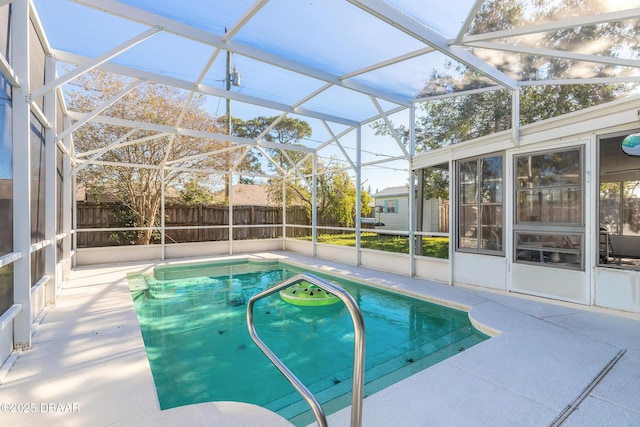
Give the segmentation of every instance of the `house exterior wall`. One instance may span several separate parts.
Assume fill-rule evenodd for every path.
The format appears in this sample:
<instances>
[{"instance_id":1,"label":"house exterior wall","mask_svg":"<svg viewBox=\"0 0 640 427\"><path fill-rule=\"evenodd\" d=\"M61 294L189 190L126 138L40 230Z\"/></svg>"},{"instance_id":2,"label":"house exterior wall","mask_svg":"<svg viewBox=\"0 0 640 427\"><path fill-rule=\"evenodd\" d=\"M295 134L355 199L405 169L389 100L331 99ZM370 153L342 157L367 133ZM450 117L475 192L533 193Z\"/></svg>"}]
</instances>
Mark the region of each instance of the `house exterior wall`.
<instances>
[{"instance_id":1,"label":"house exterior wall","mask_svg":"<svg viewBox=\"0 0 640 427\"><path fill-rule=\"evenodd\" d=\"M597 208L599 201L599 189L598 140L601 136L637 132L640 107L640 97L632 97L522 127L517 138L508 131L416 156L413 163L414 170L448 162L451 171L456 171L455 165L458 160L494 153L504 153L503 255L487 255L461 252L453 249L450 283L472 285L574 302L640 313L640 272L635 269L621 269L614 266L605 266L598 263L598 243L599 229ZM583 230L582 268L577 271L538 265L526 265L514 261L514 218L515 214L514 181L514 158L524 154L567 149L571 147L580 147L583 158L584 177L582 182ZM455 184L451 183L452 221L450 238L453 245L457 240ZM452 182L457 178L452 172Z\"/></svg>"},{"instance_id":2,"label":"house exterior wall","mask_svg":"<svg viewBox=\"0 0 640 427\"><path fill-rule=\"evenodd\" d=\"M375 205L384 207L384 211L375 214L375 220L384 223L385 225L377 228L389 230L408 230L409 222L409 210L408 193L406 194L390 195L378 198L375 198ZM394 212L389 211L390 206L395 207Z\"/></svg>"}]
</instances>

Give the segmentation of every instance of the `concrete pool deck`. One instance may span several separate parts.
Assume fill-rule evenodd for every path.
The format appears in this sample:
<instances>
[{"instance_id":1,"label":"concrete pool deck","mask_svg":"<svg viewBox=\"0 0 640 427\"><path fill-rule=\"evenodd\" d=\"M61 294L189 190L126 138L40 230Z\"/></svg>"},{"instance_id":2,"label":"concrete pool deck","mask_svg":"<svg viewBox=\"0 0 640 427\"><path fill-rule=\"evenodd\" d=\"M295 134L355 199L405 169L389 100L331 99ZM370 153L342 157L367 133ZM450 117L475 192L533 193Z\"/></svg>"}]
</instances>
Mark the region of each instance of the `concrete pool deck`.
<instances>
[{"instance_id":1,"label":"concrete pool deck","mask_svg":"<svg viewBox=\"0 0 640 427\"><path fill-rule=\"evenodd\" d=\"M372 282L376 285L470 309L470 317L479 327L500 332L497 336L366 398L363 407L363 426L568 426L640 426L640 315L622 313L474 288L457 287L286 253L254 254L259 258L279 258ZM62 287L55 307L48 308L37 318L31 351L14 353L13 359L0 370L0 425L31 426L57 425L74 426L171 426L176 425L255 426L286 426L291 424L276 414L254 405L229 402L206 403L161 411L126 278L126 273L153 267L161 262L141 262L126 264L83 267L74 271L71 280ZM328 416L329 426L349 426L351 411L347 408ZM173 259L170 263L195 261ZM239 255L212 259L246 257Z\"/></svg>"}]
</instances>

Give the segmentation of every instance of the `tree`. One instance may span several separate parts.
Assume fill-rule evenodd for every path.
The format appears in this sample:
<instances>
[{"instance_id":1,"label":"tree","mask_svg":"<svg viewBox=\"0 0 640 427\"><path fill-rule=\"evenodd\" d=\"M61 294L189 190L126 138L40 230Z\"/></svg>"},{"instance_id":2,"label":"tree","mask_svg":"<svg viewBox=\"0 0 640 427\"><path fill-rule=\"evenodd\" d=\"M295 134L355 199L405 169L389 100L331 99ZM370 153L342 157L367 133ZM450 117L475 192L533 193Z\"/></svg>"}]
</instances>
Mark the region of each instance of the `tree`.
<instances>
[{"instance_id":1,"label":"tree","mask_svg":"<svg viewBox=\"0 0 640 427\"><path fill-rule=\"evenodd\" d=\"M267 168L273 172L277 169L276 165L286 170L293 166L287 157L295 163L303 159L304 154L299 151L285 149L287 144L297 144L305 138L311 137L312 133L311 127L307 122L297 119L288 117L284 117L277 122L262 138L268 142L275 142L282 145L283 149L276 149L270 148L266 150L277 165L269 163ZM233 135L253 139L258 138L274 121L278 120L278 116L267 117L262 116L245 121L235 118L233 120ZM283 150L287 151L287 155L284 154Z\"/></svg>"},{"instance_id":2,"label":"tree","mask_svg":"<svg viewBox=\"0 0 640 427\"><path fill-rule=\"evenodd\" d=\"M180 192L181 202L188 204L211 204L214 199L214 195L212 191L207 187L200 184L194 177L184 184L184 185Z\"/></svg>"},{"instance_id":3,"label":"tree","mask_svg":"<svg viewBox=\"0 0 640 427\"><path fill-rule=\"evenodd\" d=\"M311 177L313 168L312 157L301 151L287 150L287 145L298 145L301 140L313 135L309 123L297 119L285 117L280 120L263 136L264 140L281 144L282 149L267 149L275 164L268 164L268 169L288 174L286 181L287 206L298 205L305 206L310 217L313 207ZM329 217L348 227L352 226L358 216L355 211L356 201L356 187L348 173L344 171L335 159L324 162L318 161L316 180L317 185L316 202L318 216ZM244 122L237 119L234 123L234 132L237 136L256 138L265 132L279 117L260 117ZM271 199L281 204L283 203L283 178L272 178L269 183L269 194ZM364 216L369 215L371 197L367 192L361 191L362 208L360 214Z\"/></svg>"},{"instance_id":4,"label":"tree","mask_svg":"<svg viewBox=\"0 0 640 427\"><path fill-rule=\"evenodd\" d=\"M449 200L449 174L448 165L442 165L442 167L425 168L424 173L424 186L423 195L424 199L432 199Z\"/></svg>"},{"instance_id":5,"label":"tree","mask_svg":"<svg viewBox=\"0 0 640 427\"><path fill-rule=\"evenodd\" d=\"M416 125L416 151L426 151L508 129L511 125L511 93L508 89L484 92L434 100L421 104L422 114ZM624 85L609 85L603 84L583 85L575 85L522 87L520 98L520 125L528 124L612 100L629 88ZM536 2L532 5L519 0L509 2L490 0L482 5L470 29L470 34L479 34L557 19L571 18L577 12L589 7L596 11L605 10L598 0L587 2L580 0L562 0L552 3ZM537 43L546 48L570 51L587 40L598 40L609 45L599 54L617 56L616 46L623 46L627 49L638 51L636 20L585 26L545 33L537 38ZM476 54L488 60L489 54L494 67L518 80L526 81L556 78L571 78L576 73L585 70L579 62L557 57L550 58L536 55L521 55L514 58L514 54L492 51L488 54L475 50ZM490 80L473 69L461 65L455 66L448 60L443 70L433 72L419 95L426 96L488 87L494 85ZM591 66L592 77L615 75L616 67L608 65ZM527 43L525 39L512 38L507 41L511 44ZM384 124L377 124L377 128L383 128Z\"/></svg>"},{"instance_id":6,"label":"tree","mask_svg":"<svg viewBox=\"0 0 640 427\"><path fill-rule=\"evenodd\" d=\"M153 231L151 227L158 226L162 188L175 184L189 174L182 169L163 168L165 161L175 161L174 166L185 168L206 167L221 170L230 161L219 156L194 156L229 147L230 142L185 135L168 135L149 130L140 129L128 135L132 128L124 125L120 126L91 121L74 132L74 145L79 154L90 152L93 162L79 172L78 178L89 188L96 187L100 194L114 196L130 209L135 227L149 227L146 231L138 233L137 244L149 244ZM187 105L188 93L179 89L145 81L136 87L120 100L104 111L103 115L125 120L209 132L221 132L217 119L203 109L204 99L197 96ZM73 81L74 87L66 96L68 109L82 113L89 113L121 91L130 81L126 78L99 71L86 74ZM234 155L240 156L237 150ZM96 164L96 160L104 162Z\"/></svg>"},{"instance_id":7,"label":"tree","mask_svg":"<svg viewBox=\"0 0 640 427\"><path fill-rule=\"evenodd\" d=\"M316 170L316 201L317 213L320 218L329 218L346 227L353 227L357 219L362 216L368 216L371 212L371 204L373 200L369 193L361 188L361 209L359 215L356 211L356 187L351 176L333 158L326 162L319 161ZM299 179L286 179L286 198L287 206L304 206L310 218L313 208L313 201L311 183L311 166L308 162L302 170L308 178L307 182L301 183ZM269 193L271 199L281 204L283 203L282 178L275 178L270 181Z\"/></svg>"},{"instance_id":8,"label":"tree","mask_svg":"<svg viewBox=\"0 0 640 427\"><path fill-rule=\"evenodd\" d=\"M420 113L415 125L416 152L427 151L509 129L512 123L511 90L494 90L471 94L440 98L419 104ZM519 0L510 1L488 0L481 6L469 30L470 35L503 30L553 20L573 18L577 10L580 15L587 9L598 11L606 10L603 0L560 0L556 2L536 1L532 3ZM520 87L520 125L528 124L613 100L629 88L624 84L610 85L603 84L578 85ZM570 28L536 35L537 47L570 51L587 40L597 40L607 46L600 54L617 57L616 47L624 46L623 50L638 51L640 44L637 34L637 20ZM577 70L584 71L581 63L557 57L550 58L531 54L516 56L512 53L483 52L476 49L471 51L493 64L496 69L518 80L527 81L555 78L571 78ZM432 96L492 87L496 84L479 72L463 65L455 65L448 59L443 68L432 72L418 96ZM616 70L614 66L600 65L594 68L592 77L614 75ZM431 181L441 189L444 182L436 171L427 171L424 182ZM405 126L398 126L396 131L408 146L409 129ZM385 123L377 122L372 125L377 134L390 134ZM528 40L512 38L507 43L526 45Z\"/></svg>"}]
</instances>

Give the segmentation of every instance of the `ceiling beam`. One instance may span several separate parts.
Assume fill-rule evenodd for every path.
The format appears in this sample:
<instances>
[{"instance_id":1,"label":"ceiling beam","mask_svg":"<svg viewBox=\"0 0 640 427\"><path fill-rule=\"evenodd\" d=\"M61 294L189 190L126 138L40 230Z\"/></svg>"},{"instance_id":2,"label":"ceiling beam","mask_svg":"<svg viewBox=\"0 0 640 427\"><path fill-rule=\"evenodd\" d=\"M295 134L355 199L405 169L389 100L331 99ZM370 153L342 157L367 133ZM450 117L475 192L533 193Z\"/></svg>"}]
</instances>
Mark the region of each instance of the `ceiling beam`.
<instances>
[{"instance_id":1,"label":"ceiling beam","mask_svg":"<svg viewBox=\"0 0 640 427\"><path fill-rule=\"evenodd\" d=\"M225 153L231 151L237 150L239 149L243 149L244 147L237 145L232 146L203 153L196 154L165 162L164 165L169 166L178 163L195 160L206 157Z\"/></svg>"},{"instance_id":2,"label":"ceiling beam","mask_svg":"<svg viewBox=\"0 0 640 427\"><path fill-rule=\"evenodd\" d=\"M191 91L195 89L199 93L259 106L288 113L298 114L318 119L342 124L348 126L357 126L359 122L340 117L326 114L311 110L292 106L246 95L241 93L228 91L201 84L195 87L194 82L178 79L159 74L111 63L104 63L98 69L134 78L144 79L150 81ZM80 65L92 59L83 56L57 50L52 51L59 61Z\"/></svg>"},{"instance_id":3,"label":"ceiling beam","mask_svg":"<svg viewBox=\"0 0 640 427\"><path fill-rule=\"evenodd\" d=\"M88 72L115 57L121 53L133 47L159 32L162 28L156 27L148 29L140 34L89 61L60 77L44 85L32 92L32 99L36 99L44 95L50 91L71 81L83 74Z\"/></svg>"},{"instance_id":4,"label":"ceiling beam","mask_svg":"<svg viewBox=\"0 0 640 427\"><path fill-rule=\"evenodd\" d=\"M365 167L395 161L407 161L407 158L403 156L397 156L393 157L385 157L387 158L372 161L363 163L362 162L361 167Z\"/></svg>"},{"instance_id":5,"label":"ceiling beam","mask_svg":"<svg viewBox=\"0 0 640 427\"><path fill-rule=\"evenodd\" d=\"M56 136L56 140L57 139L61 140L71 134L80 127L87 123L93 118L112 105L127 94L138 86L144 81L139 80L135 81L124 88L117 94L113 97L105 102L90 113L86 113L84 117L73 124L72 126L68 127Z\"/></svg>"},{"instance_id":6,"label":"ceiling beam","mask_svg":"<svg viewBox=\"0 0 640 427\"><path fill-rule=\"evenodd\" d=\"M579 84L583 85L590 84L610 84L619 83L640 82L640 76L629 76L625 77L603 77L581 78L572 78L552 80L547 80L525 81L521 82L521 87L532 86L543 86L566 85L574 85Z\"/></svg>"},{"instance_id":7,"label":"ceiling beam","mask_svg":"<svg viewBox=\"0 0 640 427\"><path fill-rule=\"evenodd\" d=\"M455 44L460 44L460 42L463 38L465 34L469 29L473 22L484 1L485 0L475 0L474 4L467 16L465 21L461 27L455 40Z\"/></svg>"},{"instance_id":8,"label":"ceiling beam","mask_svg":"<svg viewBox=\"0 0 640 427\"><path fill-rule=\"evenodd\" d=\"M78 166L72 170L72 175L76 174L91 164L105 153L115 148L125 141L132 135L138 131L136 129L132 129L121 137L114 141L110 144L102 148L93 154L92 157L86 160L80 160ZM150 138L157 138L157 135L154 135Z\"/></svg>"},{"instance_id":9,"label":"ceiling beam","mask_svg":"<svg viewBox=\"0 0 640 427\"><path fill-rule=\"evenodd\" d=\"M557 21L552 21L540 24L526 26L480 34L475 34L464 37L459 41L462 45L472 42L513 37L517 36L540 33L555 31L562 29L593 25L624 20L640 18L640 8L635 8L626 10L599 14Z\"/></svg>"},{"instance_id":10,"label":"ceiling beam","mask_svg":"<svg viewBox=\"0 0 640 427\"><path fill-rule=\"evenodd\" d=\"M35 7L34 8L33 0L31 0L30 3L29 13L32 25L33 25L35 32L44 51L45 55L49 55L51 51L51 47L48 41L38 13Z\"/></svg>"},{"instance_id":11,"label":"ceiling beam","mask_svg":"<svg viewBox=\"0 0 640 427\"><path fill-rule=\"evenodd\" d=\"M251 151L252 147L248 146L250 147L245 147L243 152L239 158L232 164L230 169L233 171L237 171L238 167Z\"/></svg>"},{"instance_id":12,"label":"ceiling beam","mask_svg":"<svg viewBox=\"0 0 640 427\"><path fill-rule=\"evenodd\" d=\"M500 90L505 90L505 88L501 86L491 86L487 87L469 90L443 94L439 95L428 96L416 99L416 103L441 99L464 95L469 95L473 94L493 91Z\"/></svg>"},{"instance_id":13,"label":"ceiling beam","mask_svg":"<svg viewBox=\"0 0 640 427\"><path fill-rule=\"evenodd\" d=\"M411 156L407 149L403 143L401 138L397 133L391 122L387 116L382 109L380 105L376 99L371 95L371 100L377 109L380 116L383 120L389 132L407 159L411 159Z\"/></svg>"},{"instance_id":14,"label":"ceiling beam","mask_svg":"<svg viewBox=\"0 0 640 427\"><path fill-rule=\"evenodd\" d=\"M481 42L473 42L466 45L486 49L542 56L547 57L552 57L568 59L585 62L598 63L631 67L637 68L640 67L640 60L617 58L607 56L588 54L583 54L574 52L558 50L507 44L503 43Z\"/></svg>"},{"instance_id":15,"label":"ceiling beam","mask_svg":"<svg viewBox=\"0 0 640 427\"><path fill-rule=\"evenodd\" d=\"M222 40L226 42L232 38L241 28L267 4L269 0L257 0L238 20L233 26L232 28L225 32L225 34L222 39Z\"/></svg>"},{"instance_id":16,"label":"ceiling beam","mask_svg":"<svg viewBox=\"0 0 640 427\"><path fill-rule=\"evenodd\" d=\"M324 121L322 122L325 127L331 138L330 142L324 144L316 149L317 153L318 152L327 145L331 143L331 142L335 142L335 144L341 152L353 170L357 170L357 167L348 154L333 131L329 126L327 122Z\"/></svg>"},{"instance_id":17,"label":"ceiling beam","mask_svg":"<svg viewBox=\"0 0 640 427\"><path fill-rule=\"evenodd\" d=\"M499 71L461 47L449 44L448 40L438 33L404 12L381 0L348 0L349 2L394 27L441 52L447 56L455 60L483 73L488 77L506 87L512 89L516 88L518 84L516 80Z\"/></svg>"},{"instance_id":18,"label":"ceiling beam","mask_svg":"<svg viewBox=\"0 0 640 427\"><path fill-rule=\"evenodd\" d=\"M372 94L381 99L404 106L410 106L411 100L398 95L349 80L343 80L338 76L284 57L261 50L242 43L230 41L226 42L224 38L211 33L151 12L146 11L114 0L71 0L76 3L91 7L130 20L149 26L161 26L163 30L201 43L206 44L226 50L275 66L362 93L367 95Z\"/></svg>"},{"instance_id":19,"label":"ceiling beam","mask_svg":"<svg viewBox=\"0 0 640 427\"><path fill-rule=\"evenodd\" d=\"M11 66L6 59L4 55L0 55L0 72L5 76L12 87L16 88L20 88L20 83L18 78Z\"/></svg>"},{"instance_id":20,"label":"ceiling beam","mask_svg":"<svg viewBox=\"0 0 640 427\"><path fill-rule=\"evenodd\" d=\"M223 141L227 141L238 144L255 146L257 145L269 148L281 149L304 152L306 153L315 151L311 148L297 145L273 143L266 141L261 141L258 143L252 139L218 133L190 129L178 128L171 126L123 119L107 116L98 115L91 120L93 122L136 129L141 129L161 133L166 133L184 136L189 136L197 138L210 139ZM81 113L70 111L69 116L73 119L77 120L85 116Z\"/></svg>"},{"instance_id":21,"label":"ceiling beam","mask_svg":"<svg viewBox=\"0 0 640 427\"><path fill-rule=\"evenodd\" d=\"M421 49L398 56L363 68L340 76L341 79L346 79L370 72L408 60L425 55L431 53L435 51L435 49L431 47L427 47Z\"/></svg>"},{"instance_id":22,"label":"ceiling beam","mask_svg":"<svg viewBox=\"0 0 640 427\"><path fill-rule=\"evenodd\" d=\"M143 137L138 139L125 141L121 138L123 142L119 143L110 148L121 148L147 141L171 136L171 134L167 133L160 133L145 137ZM90 150L82 153L78 153L75 157L82 158L87 157L104 150L104 146L103 148ZM139 129L133 129L124 136L135 134Z\"/></svg>"}]
</instances>

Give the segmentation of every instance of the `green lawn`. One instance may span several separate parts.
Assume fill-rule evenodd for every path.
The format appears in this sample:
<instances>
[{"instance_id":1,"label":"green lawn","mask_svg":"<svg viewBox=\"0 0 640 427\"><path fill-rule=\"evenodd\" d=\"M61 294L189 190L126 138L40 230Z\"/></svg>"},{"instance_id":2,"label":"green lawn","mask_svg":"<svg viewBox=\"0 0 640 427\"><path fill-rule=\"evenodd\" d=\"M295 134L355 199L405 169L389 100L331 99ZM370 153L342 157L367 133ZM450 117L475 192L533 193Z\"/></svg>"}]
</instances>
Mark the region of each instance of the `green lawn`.
<instances>
[{"instance_id":1,"label":"green lawn","mask_svg":"<svg viewBox=\"0 0 640 427\"><path fill-rule=\"evenodd\" d=\"M409 254L409 239L405 236L391 236L373 233L361 233L361 247L369 249ZM425 256L448 259L448 245L449 239L446 237L423 237L423 255ZM317 239L318 243L322 243L355 247L355 234L320 234ZM311 240L311 237L307 237L303 240Z\"/></svg>"}]
</instances>

